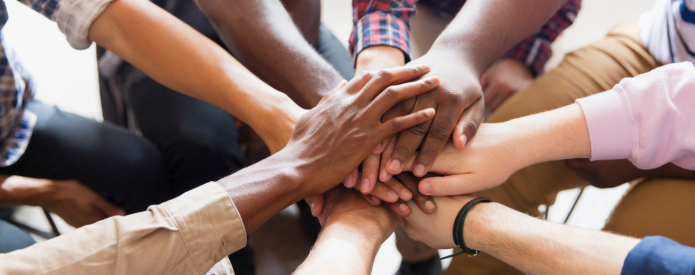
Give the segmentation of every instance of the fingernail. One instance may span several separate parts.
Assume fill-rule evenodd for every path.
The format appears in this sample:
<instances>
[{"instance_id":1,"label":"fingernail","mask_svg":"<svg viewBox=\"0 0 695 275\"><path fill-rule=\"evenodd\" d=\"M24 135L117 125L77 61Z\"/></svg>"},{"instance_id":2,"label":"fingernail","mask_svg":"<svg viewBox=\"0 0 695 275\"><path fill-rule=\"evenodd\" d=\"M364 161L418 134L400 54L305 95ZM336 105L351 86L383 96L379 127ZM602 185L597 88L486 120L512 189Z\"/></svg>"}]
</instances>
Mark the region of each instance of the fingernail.
<instances>
[{"instance_id":1,"label":"fingernail","mask_svg":"<svg viewBox=\"0 0 695 275\"><path fill-rule=\"evenodd\" d=\"M398 196L395 192L391 190L392 191L388 191L387 195L389 199L389 200L394 202L398 200Z\"/></svg>"},{"instance_id":2,"label":"fingernail","mask_svg":"<svg viewBox=\"0 0 695 275\"><path fill-rule=\"evenodd\" d=\"M380 200L376 197L372 195L373 196L370 196L373 202L376 204L380 203Z\"/></svg>"},{"instance_id":3,"label":"fingernail","mask_svg":"<svg viewBox=\"0 0 695 275\"><path fill-rule=\"evenodd\" d=\"M431 68L427 65L419 65L418 68L422 70L429 71L430 69Z\"/></svg>"},{"instance_id":4,"label":"fingernail","mask_svg":"<svg viewBox=\"0 0 695 275\"><path fill-rule=\"evenodd\" d=\"M379 152L383 146L384 142L382 140L382 142L377 145L377 147L372 151L375 152Z\"/></svg>"},{"instance_id":5,"label":"fingernail","mask_svg":"<svg viewBox=\"0 0 695 275\"><path fill-rule=\"evenodd\" d=\"M425 166L422 164L417 164L413 172L416 176L420 177L424 176L425 172Z\"/></svg>"},{"instance_id":6,"label":"fingernail","mask_svg":"<svg viewBox=\"0 0 695 275\"><path fill-rule=\"evenodd\" d=\"M391 161L388 166L388 170L391 170L388 172L394 173L394 174L399 172L401 164L399 160L395 160L395 159Z\"/></svg>"},{"instance_id":7,"label":"fingernail","mask_svg":"<svg viewBox=\"0 0 695 275\"><path fill-rule=\"evenodd\" d=\"M426 201L424 205L426 210L431 212L432 210L433 212L435 208L435 204L430 200Z\"/></svg>"},{"instance_id":8,"label":"fingernail","mask_svg":"<svg viewBox=\"0 0 695 275\"><path fill-rule=\"evenodd\" d=\"M429 195L431 191L430 188L430 183L426 181L420 184L420 192L421 190L422 194Z\"/></svg>"},{"instance_id":9,"label":"fingernail","mask_svg":"<svg viewBox=\"0 0 695 275\"><path fill-rule=\"evenodd\" d=\"M409 190L405 189L402 189L400 193L401 193L401 199L405 201L410 201L408 200L412 199L412 194Z\"/></svg>"},{"instance_id":10,"label":"fingernail","mask_svg":"<svg viewBox=\"0 0 695 275\"><path fill-rule=\"evenodd\" d=\"M435 114L435 110L433 108L429 108L424 111L426 116L430 118L434 116Z\"/></svg>"},{"instance_id":11,"label":"fingernail","mask_svg":"<svg viewBox=\"0 0 695 275\"><path fill-rule=\"evenodd\" d=\"M360 190L363 194L367 194L369 189L368 190L369 184L369 179L363 179L361 183L361 190Z\"/></svg>"},{"instance_id":12,"label":"fingernail","mask_svg":"<svg viewBox=\"0 0 695 275\"><path fill-rule=\"evenodd\" d=\"M460 138L461 141L463 146L465 146L467 141L467 137L465 135L461 135Z\"/></svg>"},{"instance_id":13,"label":"fingernail","mask_svg":"<svg viewBox=\"0 0 695 275\"><path fill-rule=\"evenodd\" d=\"M310 208L312 211L313 212L315 204L315 201L311 200L313 201L309 203Z\"/></svg>"},{"instance_id":14,"label":"fingernail","mask_svg":"<svg viewBox=\"0 0 695 275\"><path fill-rule=\"evenodd\" d=\"M435 76L431 77L426 80L427 83L432 84L439 83L439 78Z\"/></svg>"},{"instance_id":15,"label":"fingernail","mask_svg":"<svg viewBox=\"0 0 695 275\"><path fill-rule=\"evenodd\" d=\"M402 203L398 205L400 206L398 207L401 212L407 212L409 209L409 207Z\"/></svg>"}]
</instances>

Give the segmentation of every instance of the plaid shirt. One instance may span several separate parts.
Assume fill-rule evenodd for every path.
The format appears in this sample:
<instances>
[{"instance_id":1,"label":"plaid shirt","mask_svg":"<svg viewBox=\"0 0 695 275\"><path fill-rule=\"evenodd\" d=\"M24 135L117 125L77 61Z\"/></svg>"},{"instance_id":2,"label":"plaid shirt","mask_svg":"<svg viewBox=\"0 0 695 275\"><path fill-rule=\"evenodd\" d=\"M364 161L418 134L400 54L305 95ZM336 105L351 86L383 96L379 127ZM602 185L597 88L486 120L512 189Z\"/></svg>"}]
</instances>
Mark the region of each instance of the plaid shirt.
<instances>
[{"instance_id":1,"label":"plaid shirt","mask_svg":"<svg viewBox=\"0 0 695 275\"><path fill-rule=\"evenodd\" d=\"M406 61L410 61L410 18L416 11L415 4L417 0L353 0L353 29L349 43L354 60L360 51L368 47L378 45L384 45L398 48L406 54ZM506 53L505 57L518 59L531 68L536 75L541 74L545 64L552 54L550 45L558 36L561 32L572 24L581 6L581 0L569 0L557 13L553 15L547 23L529 37L522 41ZM417 3L427 7L434 13L444 17L454 17L463 6L466 0L421 0Z\"/></svg>"},{"instance_id":2,"label":"plaid shirt","mask_svg":"<svg viewBox=\"0 0 695 275\"><path fill-rule=\"evenodd\" d=\"M16 162L25 151L29 143L37 118L31 111L25 109L28 103L34 96L30 78L24 74L21 65L13 58L14 54L8 52L11 48L6 49L2 43L2 38L0 34L0 167L8 166ZM60 30L66 34L68 42L75 48L82 49L89 47L91 43L87 38L89 26L108 4L110 0L18 0L51 20L56 21ZM8 15L5 2L0 0L0 31L8 21Z\"/></svg>"}]
</instances>

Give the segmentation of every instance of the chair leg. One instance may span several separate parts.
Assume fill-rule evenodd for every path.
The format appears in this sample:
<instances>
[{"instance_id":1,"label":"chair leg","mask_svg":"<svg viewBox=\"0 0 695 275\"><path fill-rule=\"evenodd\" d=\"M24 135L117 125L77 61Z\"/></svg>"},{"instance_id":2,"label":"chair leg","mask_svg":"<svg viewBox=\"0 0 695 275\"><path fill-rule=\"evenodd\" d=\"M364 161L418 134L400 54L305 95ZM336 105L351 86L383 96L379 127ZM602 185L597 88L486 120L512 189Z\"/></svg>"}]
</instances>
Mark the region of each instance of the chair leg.
<instances>
[{"instance_id":1,"label":"chair leg","mask_svg":"<svg viewBox=\"0 0 695 275\"><path fill-rule=\"evenodd\" d=\"M585 187L582 187L579 194L578 195L573 205L566 218L564 222L566 224L568 221L579 200L581 197L585 189Z\"/></svg>"},{"instance_id":2,"label":"chair leg","mask_svg":"<svg viewBox=\"0 0 695 275\"><path fill-rule=\"evenodd\" d=\"M51 227L53 235L53 237L60 236L60 233L49 211L44 208L42 208L43 211Z\"/></svg>"}]
</instances>

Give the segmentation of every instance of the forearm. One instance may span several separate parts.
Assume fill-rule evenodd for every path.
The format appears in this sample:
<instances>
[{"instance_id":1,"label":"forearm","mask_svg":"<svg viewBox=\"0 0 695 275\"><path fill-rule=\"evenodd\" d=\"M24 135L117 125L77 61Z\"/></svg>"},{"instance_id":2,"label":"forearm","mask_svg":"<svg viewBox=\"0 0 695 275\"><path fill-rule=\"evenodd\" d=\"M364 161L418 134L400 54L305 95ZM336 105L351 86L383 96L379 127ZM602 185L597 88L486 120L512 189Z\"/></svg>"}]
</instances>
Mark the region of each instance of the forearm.
<instances>
[{"instance_id":1,"label":"forearm","mask_svg":"<svg viewBox=\"0 0 695 275\"><path fill-rule=\"evenodd\" d=\"M217 181L227 192L234 203L244 223L247 233L250 233L277 213L296 202L315 194L304 194L302 188L309 184L305 180L306 175L301 173L303 164L298 164L292 153L284 150L255 164Z\"/></svg>"},{"instance_id":2,"label":"forearm","mask_svg":"<svg viewBox=\"0 0 695 275\"><path fill-rule=\"evenodd\" d=\"M555 160L579 158L588 158L591 154L591 145L587 126L581 109L576 103L558 109L512 120L502 123L510 133L512 140L509 144L514 152L511 156L519 157L522 167L537 163Z\"/></svg>"},{"instance_id":3,"label":"forearm","mask_svg":"<svg viewBox=\"0 0 695 275\"><path fill-rule=\"evenodd\" d=\"M204 0L197 0L198 4L217 30L225 43L240 61L265 81L277 89L286 93L296 102L303 107L308 108L315 106L323 96L339 83L343 79L337 71L318 54L304 38L297 28L280 1L276 0L250 1Z\"/></svg>"},{"instance_id":4,"label":"forearm","mask_svg":"<svg viewBox=\"0 0 695 275\"><path fill-rule=\"evenodd\" d=\"M16 176L4 175L0 175L0 207L5 206L15 206L24 205L41 206L48 198L53 190L52 185L47 181Z\"/></svg>"},{"instance_id":5,"label":"forearm","mask_svg":"<svg viewBox=\"0 0 695 275\"><path fill-rule=\"evenodd\" d=\"M376 254L383 240L378 240L375 236L376 234L361 234L363 228L357 228L344 224L334 224L324 228L309 256L306 261L293 273L297 275L316 274L356 274L366 275L370 274Z\"/></svg>"},{"instance_id":6,"label":"forearm","mask_svg":"<svg viewBox=\"0 0 695 275\"><path fill-rule=\"evenodd\" d=\"M144 72L157 81L172 89L215 105L234 115L254 128L267 143L272 139L283 139L276 136L284 131L287 139L291 131L278 130L287 128L286 124L294 124L287 121L292 111L298 108L288 97L262 82L220 47L190 27L148 1L130 0L116 0L110 4L91 26L89 33L89 39L112 51Z\"/></svg>"},{"instance_id":7,"label":"forearm","mask_svg":"<svg viewBox=\"0 0 695 275\"><path fill-rule=\"evenodd\" d=\"M620 274L625 259L630 251L640 240L632 238L556 224L533 218L496 203L488 203L476 205L466 218L464 229L464 238L468 247L487 253L529 274Z\"/></svg>"},{"instance_id":8,"label":"forearm","mask_svg":"<svg viewBox=\"0 0 695 275\"><path fill-rule=\"evenodd\" d=\"M397 48L389 46L372 46L361 51L357 57L356 62L356 74L365 71L376 71L387 68L399 67L405 65L405 57L403 52Z\"/></svg>"},{"instance_id":9,"label":"forearm","mask_svg":"<svg viewBox=\"0 0 695 275\"><path fill-rule=\"evenodd\" d=\"M450 58L456 58L470 66L474 72L479 76L501 56L514 45L540 28L568 0L548 0L512 1L496 0L492 1L480 0L472 0L467 2L451 23L436 40L428 54L446 55Z\"/></svg>"}]
</instances>

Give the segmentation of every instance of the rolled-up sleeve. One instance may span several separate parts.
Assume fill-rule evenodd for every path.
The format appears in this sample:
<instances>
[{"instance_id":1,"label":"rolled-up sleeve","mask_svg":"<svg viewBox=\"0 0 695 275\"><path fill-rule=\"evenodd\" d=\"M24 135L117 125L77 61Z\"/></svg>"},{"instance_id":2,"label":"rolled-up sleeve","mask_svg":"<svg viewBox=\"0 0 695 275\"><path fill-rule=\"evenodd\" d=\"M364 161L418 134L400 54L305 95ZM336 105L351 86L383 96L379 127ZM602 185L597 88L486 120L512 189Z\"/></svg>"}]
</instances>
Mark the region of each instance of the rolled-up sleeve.
<instances>
[{"instance_id":1,"label":"rolled-up sleeve","mask_svg":"<svg viewBox=\"0 0 695 275\"><path fill-rule=\"evenodd\" d=\"M82 227L71 233L7 254L0 254L0 273L5 274L148 274L154 271L159 274L204 274L218 262L230 254L246 245L246 232L242 221L233 203L221 186L213 182L201 186L163 204L151 206L147 211L121 217L112 217L91 225Z\"/></svg>"},{"instance_id":2,"label":"rolled-up sleeve","mask_svg":"<svg viewBox=\"0 0 695 275\"><path fill-rule=\"evenodd\" d=\"M45 16L47 18L56 22L59 28L66 36L67 40L72 47L76 49L86 49L92 44L88 39L89 28L94 21L104 10L112 0L19 0L19 1Z\"/></svg>"},{"instance_id":3,"label":"rolled-up sleeve","mask_svg":"<svg viewBox=\"0 0 695 275\"><path fill-rule=\"evenodd\" d=\"M397 48L405 53L406 62L410 61L410 18L415 12L415 0L353 0L353 30L350 37L349 48L353 56L353 61L355 61L360 52L364 49L373 46L389 46Z\"/></svg>"}]
</instances>

